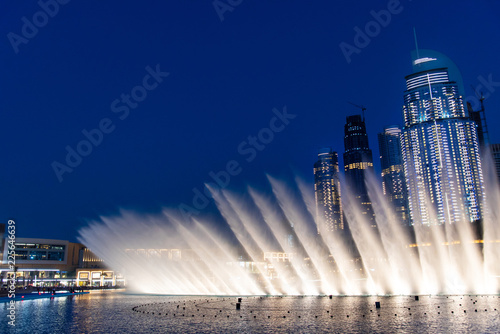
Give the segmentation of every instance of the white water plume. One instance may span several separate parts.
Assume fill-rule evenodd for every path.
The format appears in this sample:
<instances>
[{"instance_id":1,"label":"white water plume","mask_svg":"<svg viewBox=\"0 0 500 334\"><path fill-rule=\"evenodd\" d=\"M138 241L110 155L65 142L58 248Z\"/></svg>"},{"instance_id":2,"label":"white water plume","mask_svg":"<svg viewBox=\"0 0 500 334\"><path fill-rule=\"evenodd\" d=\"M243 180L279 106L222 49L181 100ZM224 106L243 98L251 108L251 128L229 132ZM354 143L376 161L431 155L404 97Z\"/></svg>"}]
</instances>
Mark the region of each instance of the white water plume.
<instances>
[{"instance_id":1,"label":"white water plume","mask_svg":"<svg viewBox=\"0 0 500 334\"><path fill-rule=\"evenodd\" d=\"M209 221L202 216L183 217L174 211L165 209L162 214L149 216L123 211L117 216L103 217L80 230L79 240L88 247L111 268L124 274L130 289L145 293L194 295L297 295L422 294L500 293L500 192L493 170L484 170L487 183L483 224L460 223L441 226L404 226L397 220L393 209L381 192L379 182L374 176L367 178L367 187L376 218L376 228L366 219L347 188L342 190L342 199L348 230L331 232L326 232L321 221L316 218L314 196L311 186L297 178L292 182L284 182L268 175L269 191L259 191L249 186L244 193L209 188L224 224ZM474 229L483 227L479 234Z\"/></svg>"}]
</instances>

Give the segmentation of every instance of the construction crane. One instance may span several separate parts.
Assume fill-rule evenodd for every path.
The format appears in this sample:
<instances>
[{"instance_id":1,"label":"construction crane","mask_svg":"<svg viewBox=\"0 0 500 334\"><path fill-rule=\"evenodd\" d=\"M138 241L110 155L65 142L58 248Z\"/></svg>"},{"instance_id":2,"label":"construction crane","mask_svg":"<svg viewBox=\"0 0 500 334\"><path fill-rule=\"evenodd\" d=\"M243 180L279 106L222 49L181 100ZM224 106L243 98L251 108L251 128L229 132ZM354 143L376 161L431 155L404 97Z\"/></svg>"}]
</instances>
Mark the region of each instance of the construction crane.
<instances>
[{"instance_id":1,"label":"construction crane","mask_svg":"<svg viewBox=\"0 0 500 334\"><path fill-rule=\"evenodd\" d=\"M364 106L355 104L351 102L348 101L348 103L356 107L361 109L362 111L362 119L364 123L365 119L364 113L366 109Z\"/></svg>"}]
</instances>

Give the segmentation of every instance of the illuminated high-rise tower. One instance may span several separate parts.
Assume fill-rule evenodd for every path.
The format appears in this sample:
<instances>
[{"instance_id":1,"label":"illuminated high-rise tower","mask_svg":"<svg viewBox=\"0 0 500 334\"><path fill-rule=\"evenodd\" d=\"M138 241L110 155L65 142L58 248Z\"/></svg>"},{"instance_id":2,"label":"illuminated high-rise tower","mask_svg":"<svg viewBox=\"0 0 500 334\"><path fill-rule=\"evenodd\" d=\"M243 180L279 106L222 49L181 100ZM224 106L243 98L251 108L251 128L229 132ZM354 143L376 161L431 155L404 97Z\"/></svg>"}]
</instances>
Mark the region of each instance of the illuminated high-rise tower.
<instances>
[{"instance_id":1,"label":"illuminated high-rise tower","mask_svg":"<svg viewBox=\"0 0 500 334\"><path fill-rule=\"evenodd\" d=\"M338 158L337 152L333 152L328 148L321 149L318 155L318 160L314 165L315 191L316 205L318 221L318 233L332 232L344 229L342 206L341 205L341 193L340 188Z\"/></svg>"},{"instance_id":2,"label":"illuminated high-rise tower","mask_svg":"<svg viewBox=\"0 0 500 334\"><path fill-rule=\"evenodd\" d=\"M398 125L390 126L384 128L384 132L378 134L378 140L381 163L383 192L387 199L392 205L398 222L404 225L409 225L409 220L406 184L403 168L403 162L401 154L401 143L400 138L401 130Z\"/></svg>"},{"instance_id":3,"label":"illuminated high-rise tower","mask_svg":"<svg viewBox=\"0 0 500 334\"><path fill-rule=\"evenodd\" d=\"M441 225L445 223L472 222L481 218L482 212L483 180L476 124L471 120L463 104L463 89L460 73L451 60L442 54L431 50L418 50L412 53L413 73L405 77L407 88L404 94L404 104L403 108L404 124L401 139L402 155L407 186L410 215L413 224Z\"/></svg>"},{"instance_id":4,"label":"illuminated high-rise tower","mask_svg":"<svg viewBox=\"0 0 500 334\"><path fill-rule=\"evenodd\" d=\"M375 218L371 202L368 196L367 188L365 182L367 172L373 172L373 165L372 152L369 148L365 122L361 115L353 115L346 118L344 142L345 152L343 155L346 184L350 194L357 203L355 203L369 222L371 227L376 227Z\"/></svg>"}]
</instances>

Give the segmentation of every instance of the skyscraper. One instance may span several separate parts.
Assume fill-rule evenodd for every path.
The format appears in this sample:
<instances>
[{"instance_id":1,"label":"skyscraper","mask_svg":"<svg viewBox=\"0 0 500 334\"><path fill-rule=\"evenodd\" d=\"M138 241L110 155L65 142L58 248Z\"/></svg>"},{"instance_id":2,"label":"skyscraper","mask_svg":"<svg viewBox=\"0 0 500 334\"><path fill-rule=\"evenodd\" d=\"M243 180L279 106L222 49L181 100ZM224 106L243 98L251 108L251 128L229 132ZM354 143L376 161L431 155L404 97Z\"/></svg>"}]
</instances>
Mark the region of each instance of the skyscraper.
<instances>
[{"instance_id":1,"label":"skyscraper","mask_svg":"<svg viewBox=\"0 0 500 334\"><path fill-rule=\"evenodd\" d=\"M407 196L406 185L403 168L403 163L401 153L400 138L401 130L398 125L390 126L384 128L384 132L378 134L378 139L381 163L383 192L387 199L393 206L396 215L395 219L405 225L409 225L409 218L407 202Z\"/></svg>"},{"instance_id":2,"label":"skyscraper","mask_svg":"<svg viewBox=\"0 0 500 334\"><path fill-rule=\"evenodd\" d=\"M327 232L332 232L344 229L343 216L341 201L340 181L338 176L339 170L337 152L333 152L330 148L320 149L318 156L318 160L314 165L315 190L316 206L318 221L318 233Z\"/></svg>"},{"instance_id":3,"label":"skyscraper","mask_svg":"<svg viewBox=\"0 0 500 334\"><path fill-rule=\"evenodd\" d=\"M493 144L489 147L491 147L491 151L493 158L494 166L495 164L496 174L497 175L499 182L500 180L500 144Z\"/></svg>"},{"instance_id":4,"label":"skyscraper","mask_svg":"<svg viewBox=\"0 0 500 334\"><path fill-rule=\"evenodd\" d=\"M410 215L413 224L437 225L446 223L471 222L481 218L482 212L483 180L476 124L470 119L462 99L463 91L460 73L451 60L442 54L431 50L418 50L412 53L413 73L405 77L407 86L404 96L403 114L404 118L404 127L401 138L402 153L407 186Z\"/></svg>"},{"instance_id":5,"label":"skyscraper","mask_svg":"<svg viewBox=\"0 0 500 334\"><path fill-rule=\"evenodd\" d=\"M373 172L373 165L372 152L369 148L368 139L365 122L361 115L353 115L346 118L344 142L345 152L343 155L346 184L351 195L357 200L357 204L361 210L361 212L367 219L372 227L376 227L376 224L373 209L368 194L365 179L368 170Z\"/></svg>"},{"instance_id":6,"label":"skyscraper","mask_svg":"<svg viewBox=\"0 0 500 334\"><path fill-rule=\"evenodd\" d=\"M483 126L483 122L484 108L484 102L483 104L484 99L482 96L480 99L481 105L481 109L477 111L473 110L473 108L470 102L467 102L467 110L469 114L469 118L473 121L474 121L476 125L478 138L478 142L480 146L480 149L484 148L485 142L485 130Z\"/></svg>"}]
</instances>

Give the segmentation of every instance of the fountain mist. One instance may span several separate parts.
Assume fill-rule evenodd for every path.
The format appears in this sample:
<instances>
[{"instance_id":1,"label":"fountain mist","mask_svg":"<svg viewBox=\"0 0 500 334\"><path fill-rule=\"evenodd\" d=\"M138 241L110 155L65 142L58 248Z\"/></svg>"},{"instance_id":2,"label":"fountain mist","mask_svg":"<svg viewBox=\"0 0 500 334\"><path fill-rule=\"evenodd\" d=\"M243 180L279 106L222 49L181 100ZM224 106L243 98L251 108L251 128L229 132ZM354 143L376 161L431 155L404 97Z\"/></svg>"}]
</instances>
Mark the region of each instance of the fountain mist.
<instances>
[{"instance_id":1,"label":"fountain mist","mask_svg":"<svg viewBox=\"0 0 500 334\"><path fill-rule=\"evenodd\" d=\"M124 274L131 289L145 293L194 295L209 294L221 295L332 294L358 295L363 294L429 294L500 293L500 192L491 163L486 163L485 174L489 186L486 196L483 224L462 223L439 226L403 226L398 222L391 206L380 191L379 182L372 176L367 178L367 186L376 217L377 228L370 227L347 189L343 189L343 204L349 230L330 233L323 231L321 221L316 220L313 188L298 179L288 184L268 176L271 191L263 193L249 187L244 194L209 188L218 209L233 236L222 233L221 226L201 217L186 218L166 209L161 215L146 216L124 211L119 216L103 217L80 230L79 241L86 245L110 267Z\"/></svg>"}]
</instances>

